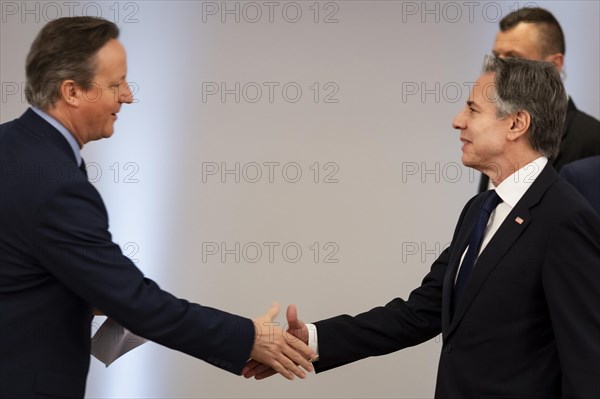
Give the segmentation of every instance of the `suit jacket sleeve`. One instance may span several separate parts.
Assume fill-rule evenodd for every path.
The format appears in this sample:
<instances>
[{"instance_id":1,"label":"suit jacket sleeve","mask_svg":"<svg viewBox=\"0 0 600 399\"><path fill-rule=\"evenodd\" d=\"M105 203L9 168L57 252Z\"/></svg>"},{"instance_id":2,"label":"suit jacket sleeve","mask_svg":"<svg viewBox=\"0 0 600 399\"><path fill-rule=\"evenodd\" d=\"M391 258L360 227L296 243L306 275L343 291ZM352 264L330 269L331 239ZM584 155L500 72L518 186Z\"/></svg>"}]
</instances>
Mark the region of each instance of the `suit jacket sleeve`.
<instances>
[{"instance_id":1,"label":"suit jacket sleeve","mask_svg":"<svg viewBox=\"0 0 600 399\"><path fill-rule=\"evenodd\" d=\"M472 202L472 199L465 206L460 217L450 247L443 251L423 280L421 286L412 291L407 301L397 298L387 304L356 316L342 315L314 323L317 329L319 344L319 361L315 365L316 372L324 371L371 356L383 355L424 342L441 333L442 323L442 297L443 285L451 252L464 217Z\"/></svg>"},{"instance_id":2,"label":"suit jacket sleeve","mask_svg":"<svg viewBox=\"0 0 600 399\"><path fill-rule=\"evenodd\" d=\"M38 247L39 255L48 271L77 295L135 333L158 343L194 356L233 373L239 374L250 355L254 337L254 328L251 320L179 299L160 289L156 283L144 277L140 270L126 257L112 240L108 228L108 218L101 198L92 185L82 179L58 185L57 191L48 196L48 200L42 204L32 218L33 227L32 240Z\"/></svg>"}]
</instances>

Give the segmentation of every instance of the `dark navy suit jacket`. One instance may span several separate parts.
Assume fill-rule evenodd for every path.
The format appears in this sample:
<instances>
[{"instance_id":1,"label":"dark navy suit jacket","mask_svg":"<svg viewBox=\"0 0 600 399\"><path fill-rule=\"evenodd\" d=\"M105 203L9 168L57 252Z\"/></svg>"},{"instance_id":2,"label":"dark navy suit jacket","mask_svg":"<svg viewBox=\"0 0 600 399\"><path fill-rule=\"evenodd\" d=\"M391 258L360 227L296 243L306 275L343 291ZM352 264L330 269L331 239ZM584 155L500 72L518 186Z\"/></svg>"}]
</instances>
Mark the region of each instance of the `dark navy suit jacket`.
<instances>
[{"instance_id":1,"label":"dark navy suit jacket","mask_svg":"<svg viewBox=\"0 0 600 399\"><path fill-rule=\"evenodd\" d=\"M28 109L19 119L0 125L0 398L58 397L73 398L83 397L90 356L91 307L96 307L136 334L203 360L239 375L250 354L254 338L254 327L251 320L179 299L160 289L156 283L144 276L111 239L106 210L99 194L76 165L74 154L63 136L33 111Z\"/></svg>"},{"instance_id":2,"label":"dark navy suit jacket","mask_svg":"<svg viewBox=\"0 0 600 399\"><path fill-rule=\"evenodd\" d=\"M317 322L320 361L316 365L317 373L370 356L381 355L426 341L442 333L443 343L437 378L436 398L457 399L486 398L600 398L600 219L582 196L578 193L548 164L510 213L481 254L453 314L450 305L457 270L479 212L483 196L479 195L470 200L462 211L450 246L440 255L419 287L411 293L407 301L397 298L387 304L354 317L344 315Z\"/></svg>"},{"instance_id":3,"label":"dark navy suit jacket","mask_svg":"<svg viewBox=\"0 0 600 399\"><path fill-rule=\"evenodd\" d=\"M595 156L576 161L566 165L561 169L560 174L584 196L600 216L600 156Z\"/></svg>"}]
</instances>

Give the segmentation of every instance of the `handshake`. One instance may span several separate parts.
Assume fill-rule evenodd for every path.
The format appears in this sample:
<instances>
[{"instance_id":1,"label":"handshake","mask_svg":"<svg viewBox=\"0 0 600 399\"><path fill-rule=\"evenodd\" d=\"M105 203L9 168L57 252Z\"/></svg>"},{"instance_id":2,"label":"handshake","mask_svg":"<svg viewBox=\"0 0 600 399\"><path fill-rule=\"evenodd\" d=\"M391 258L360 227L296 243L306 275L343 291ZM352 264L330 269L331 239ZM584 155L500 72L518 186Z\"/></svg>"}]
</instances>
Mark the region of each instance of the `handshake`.
<instances>
[{"instance_id":1,"label":"handshake","mask_svg":"<svg viewBox=\"0 0 600 399\"><path fill-rule=\"evenodd\" d=\"M274 304L265 315L253 320L255 327L255 341L251 353L251 357L241 373L247 378L263 379L278 373L292 381L295 375L302 379L306 377L304 370L310 372L314 370L311 363L317 359L316 353L308 347L309 333L306 324L298 319L295 305L290 305L287 310L286 315L288 327L286 331L280 329L273 321L279 311L279 304Z\"/></svg>"}]
</instances>

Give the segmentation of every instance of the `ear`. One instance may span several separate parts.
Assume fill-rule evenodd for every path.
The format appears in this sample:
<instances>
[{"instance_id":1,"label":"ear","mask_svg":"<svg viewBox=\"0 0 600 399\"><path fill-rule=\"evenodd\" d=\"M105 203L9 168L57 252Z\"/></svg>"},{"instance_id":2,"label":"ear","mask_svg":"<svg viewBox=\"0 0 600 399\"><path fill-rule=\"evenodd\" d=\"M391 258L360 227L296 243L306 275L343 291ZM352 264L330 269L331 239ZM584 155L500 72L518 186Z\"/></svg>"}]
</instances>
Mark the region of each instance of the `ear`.
<instances>
[{"instance_id":1,"label":"ear","mask_svg":"<svg viewBox=\"0 0 600 399\"><path fill-rule=\"evenodd\" d=\"M529 130L531 123L531 118L530 114L526 111L519 111L511 116L511 124L508 136L509 141L515 141L526 134Z\"/></svg>"},{"instance_id":2,"label":"ear","mask_svg":"<svg viewBox=\"0 0 600 399\"><path fill-rule=\"evenodd\" d=\"M561 53L556 53L546 56L544 59L544 61L550 62L554 64L560 73L561 72L562 72L564 65L564 55Z\"/></svg>"},{"instance_id":3,"label":"ear","mask_svg":"<svg viewBox=\"0 0 600 399\"><path fill-rule=\"evenodd\" d=\"M60 87L61 99L67 104L78 108L82 97L82 91L80 87L72 80L66 80L61 83Z\"/></svg>"}]
</instances>

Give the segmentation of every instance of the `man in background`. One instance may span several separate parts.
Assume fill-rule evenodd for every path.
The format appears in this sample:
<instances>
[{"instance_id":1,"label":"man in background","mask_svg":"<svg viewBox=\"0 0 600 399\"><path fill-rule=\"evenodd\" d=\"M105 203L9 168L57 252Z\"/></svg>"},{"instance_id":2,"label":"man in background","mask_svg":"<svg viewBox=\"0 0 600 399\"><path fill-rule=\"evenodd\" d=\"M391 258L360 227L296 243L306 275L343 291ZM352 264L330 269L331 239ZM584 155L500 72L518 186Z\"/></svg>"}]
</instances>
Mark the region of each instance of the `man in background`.
<instances>
[{"instance_id":1,"label":"man in background","mask_svg":"<svg viewBox=\"0 0 600 399\"><path fill-rule=\"evenodd\" d=\"M535 60L543 60L553 63L560 73L564 72L565 52L565 39L560 25L553 15L545 9L539 8L523 8L506 15L499 23L500 31L497 33L492 52L496 57L511 57ZM577 109L573 100L569 97L566 119L558 153L550 161L554 168L558 171L566 164L576 160L600 154L600 121ZM479 186L479 193L489 189L489 178L483 173Z\"/></svg>"},{"instance_id":2,"label":"man in background","mask_svg":"<svg viewBox=\"0 0 600 399\"><path fill-rule=\"evenodd\" d=\"M106 209L100 195L88 180L80 149L89 142L110 137L121 106L133 102L127 79L126 51L118 39L119 31L115 24L100 18L73 17L56 19L45 26L34 40L26 60L27 98L32 107L16 120L0 125L0 398L83 398L90 357L92 308L96 308L136 334L203 360L238 375L250 357L270 365L287 378L304 377L302 369L313 370L308 360L314 353L297 339L286 340L281 330L271 325L278 308L273 307L262 317L252 320L177 298L162 289L142 273L111 239Z\"/></svg>"}]
</instances>

